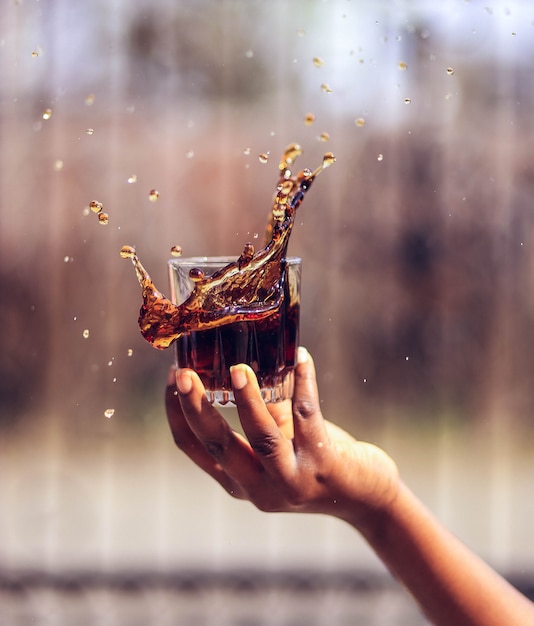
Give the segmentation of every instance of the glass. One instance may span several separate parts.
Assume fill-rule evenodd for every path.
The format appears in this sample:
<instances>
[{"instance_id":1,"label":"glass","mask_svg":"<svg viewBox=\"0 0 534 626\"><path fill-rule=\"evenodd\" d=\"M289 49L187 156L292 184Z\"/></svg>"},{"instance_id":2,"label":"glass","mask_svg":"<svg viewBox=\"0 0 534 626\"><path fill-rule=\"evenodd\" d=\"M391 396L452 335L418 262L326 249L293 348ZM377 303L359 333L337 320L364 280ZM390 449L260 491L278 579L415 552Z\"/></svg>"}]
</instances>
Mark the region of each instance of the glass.
<instances>
[{"instance_id":1,"label":"glass","mask_svg":"<svg viewBox=\"0 0 534 626\"><path fill-rule=\"evenodd\" d=\"M284 283L284 298L280 308L263 320L230 323L213 329L187 332L175 341L176 363L179 368L191 368L198 373L206 389L209 402L223 405L234 402L229 370L231 366L240 363L247 363L256 373L264 402L277 402L292 397L299 333L301 258L289 257L286 262L286 279ZM189 276L190 269L201 268L207 277L236 259L227 257L199 257L183 258L169 259L171 298L175 304L181 304L192 292L194 285Z\"/></svg>"}]
</instances>

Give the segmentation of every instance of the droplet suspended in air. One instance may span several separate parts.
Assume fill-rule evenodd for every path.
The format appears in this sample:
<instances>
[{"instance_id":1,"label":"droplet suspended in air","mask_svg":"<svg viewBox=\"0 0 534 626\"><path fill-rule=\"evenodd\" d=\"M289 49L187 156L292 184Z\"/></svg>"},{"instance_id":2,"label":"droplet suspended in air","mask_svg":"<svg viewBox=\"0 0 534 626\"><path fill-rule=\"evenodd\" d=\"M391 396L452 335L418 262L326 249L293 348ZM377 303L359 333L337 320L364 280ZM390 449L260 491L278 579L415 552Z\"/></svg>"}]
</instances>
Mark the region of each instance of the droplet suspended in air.
<instances>
[{"instance_id":1,"label":"droplet suspended in air","mask_svg":"<svg viewBox=\"0 0 534 626\"><path fill-rule=\"evenodd\" d=\"M319 140L323 142L326 142L330 140L330 136L328 132L322 132L319 137Z\"/></svg>"},{"instance_id":2,"label":"droplet suspended in air","mask_svg":"<svg viewBox=\"0 0 534 626\"><path fill-rule=\"evenodd\" d=\"M52 109L48 108L46 109L45 109L42 115L42 117L44 120L48 120L51 118L52 114Z\"/></svg>"},{"instance_id":3,"label":"droplet suspended in air","mask_svg":"<svg viewBox=\"0 0 534 626\"><path fill-rule=\"evenodd\" d=\"M86 106L90 106L94 103L95 99L95 95L92 93L91 93L86 96L85 101Z\"/></svg>"},{"instance_id":4,"label":"droplet suspended in air","mask_svg":"<svg viewBox=\"0 0 534 626\"><path fill-rule=\"evenodd\" d=\"M111 408L109 408L104 411L104 413L105 417L109 419L110 418L114 415L115 411L115 409Z\"/></svg>"},{"instance_id":5,"label":"droplet suspended in air","mask_svg":"<svg viewBox=\"0 0 534 626\"><path fill-rule=\"evenodd\" d=\"M306 125L308 125L308 126L314 123L316 118L315 119L315 115L312 113L307 113L304 120Z\"/></svg>"},{"instance_id":6,"label":"droplet suspended in air","mask_svg":"<svg viewBox=\"0 0 534 626\"><path fill-rule=\"evenodd\" d=\"M137 182L137 175L135 174L133 174L128 177L127 181L129 184L133 184Z\"/></svg>"},{"instance_id":7,"label":"droplet suspended in air","mask_svg":"<svg viewBox=\"0 0 534 626\"><path fill-rule=\"evenodd\" d=\"M133 356L133 352L134 352L132 348L129 348L127 351L127 355L128 357L132 357Z\"/></svg>"},{"instance_id":8,"label":"droplet suspended in air","mask_svg":"<svg viewBox=\"0 0 534 626\"><path fill-rule=\"evenodd\" d=\"M151 189L149 193L149 200L152 202L156 202L159 198L160 195L158 190L154 189Z\"/></svg>"},{"instance_id":9,"label":"droplet suspended in air","mask_svg":"<svg viewBox=\"0 0 534 626\"><path fill-rule=\"evenodd\" d=\"M247 156L251 154L251 148L248 147L244 149L243 153Z\"/></svg>"},{"instance_id":10,"label":"droplet suspended in air","mask_svg":"<svg viewBox=\"0 0 534 626\"><path fill-rule=\"evenodd\" d=\"M173 245L175 246L172 246L170 251L172 256L175 257L180 257L182 254L182 250L181 246L177 245Z\"/></svg>"},{"instance_id":11,"label":"droplet suspended in air","mask_svg":"<svg viewBox=\"0 0 534 626\"><path fill-rule=\"evenodd\" d=\"M454 73L454 69L452 67L448 67L446 71L448 75L453 75Z\"/></svg>"},{"instance_id":12,"label":"droplet suspended in air","mask_svg":"<svg viewBox=\"0 0 534 626\"><path fill-rule=\"evenodd\" d=\"M406 104L410 104L411 102L411 98L407 97L404 99L404 103Z\"/></svg>"},{"instance_id":13,"label":"droplet suspended in air","mask_svg":"<svg viewBox=\"0 0 534 626\"><path fill-rule=\"evenodd\" d=\"M37 58L39 55L39 50L35 49L34 49L31 54L31 55L33 58Z\"/></svg>"},{"instance_id":14,"label":"droplet suspended in air","mask_svg":"<svg viewBox=\"0 0 534 626\"><path fill-rule=\"evenodd\" d=\"M322 168L324 169L330 166L335 163L336 159L335 155L331 152L327 152L323 157Z\"/></svg>"},{"instance_id":15,"label":"droplet suspended in air","mask_svg":"<svg viewBox=\"0 0 534 626\"><path fill-rule=\"evenodd\" d=\"M362 117L360 117L355 120L355 122L356 126L361 127L363 127L365 124L366 123L364 118Z\"/></svg>"},{"instance_id":16,"label":"droplet suspended in air","mask_svg":"<svg viewBox=\"0 0 534 626\"><path fill-rule=\"evenodd\" d=\"M90 335L90 333L89 329L84 329L82 333L82 335L84 339L88 339Z\"/></svg>"},{"instance_id":17,"label":"droplet suspended in air","mask_svg":"<svg viewBox=\"0 0 534 626\"><path fill-rule=\"evenodd\" d=\"M331 87L328 84L324 83L322 84L321 85L321 90L325 93L333 93L333 91Z\"/></svg>"},{"instance_id":18,"label":"droplet suspended in air","mask_svg":"<svg viewBox=\"0 0 534 626\"><path fill-rule=\"evenodd\" d=\"M383 154L381 153L380 152L377 156L377 160L380 161L384 160L383 159Z\"/></svg>"},{"instance_id":19,"label":"droplet suspended in air","mask_svg":"<svg viewBox=\"0 0 534 626\"><path fill-rule=\"evenodd\" d=\"M125 259L131 258L130 259L134 258L134 257L136 253L134 246L125 245L121 248L120 252L120 256Z\"/></svg>"},{"instance_id":20,"label":"droplet suspended in air","mask_svg":"<svg viewBox=\"0 0 534 626\"><path fill-rule=\"evenodd\" d=\"M59 159L54 162L54 169L56 172L62 170L64 166L64 162L61 160Z\"/></svg>"},{"instance_id":21,"label":"droplet suspended in air","mask_svg":"<svg viewBox=\"0 0 534 626\"><path fill-rule=\"evenodd\" d=\"M313 59L313 63L315 67L320 68L324 66L324 60L319 57L314 57Z\"/></svg>"},{"instance_id":22,"label":"droplet suspended in air","mask_svg":"<svg viewBox=\"0 0 534 626\"><path fill-rule=\"evenodd\" d=\"M104 225L108 225L109 223L109 216L108 214L104 212L100 212L98 215L98 220L100 224Z\"/></svg>"},{"instance_id":23,"label":"droplet suspended in air","mask_svg":"<svg viewBox=\"0 0 534 626\"><path fill-rule=\"evenodd\" d=\"M102 212L103 208L103 204L98 201L94 200L90 202L89 207L94 213L98 214Z\"/></svg>"},{"instance_id":24,"label":"droplet suspended in air","mask_svg":"<svg viewBox=\"0 0 534 626\"><path fill-rule=\"evenodd\" d=\"M86 134L89 135L93 135L94 133L94 129L92 128L87 128L85 131Z\"/></svg>"},{"instance_id":25,"label":"droplet suspended in air","mask_svg":"<svg viewBox=\"0 0 534 626\"><path fill-rule=\"evenodd\" d=\"M268 162L269 158L269 154L268 152L266 153L261 153L258 158L260 162L260 163L265 164Z\"/></svg>"},{"instance_id":26,"label":"droplet suspended in air","mask_svg":"<svg viewBox=\"0 0 534 626\"><path fill-rule=\"evenodd\" d=\"M399 70L403 71L407 70L408 65L407 64L406 62L400 61L398 65Z\"/></svg>"}]
</instances>

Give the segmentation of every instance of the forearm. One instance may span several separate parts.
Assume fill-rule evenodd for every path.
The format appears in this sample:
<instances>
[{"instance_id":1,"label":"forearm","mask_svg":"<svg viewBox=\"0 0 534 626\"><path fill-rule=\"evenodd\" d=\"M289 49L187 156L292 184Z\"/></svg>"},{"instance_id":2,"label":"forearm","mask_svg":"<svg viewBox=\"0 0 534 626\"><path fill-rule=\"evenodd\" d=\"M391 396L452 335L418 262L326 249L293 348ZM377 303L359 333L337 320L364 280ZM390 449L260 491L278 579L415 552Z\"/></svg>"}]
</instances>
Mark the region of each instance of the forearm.
<instances>
[{"instance_id":1,"label":"forearm","mask_svg":"<svg viewBox=\"0 0 534 626\"><path fill-rule=\"evenodd\" d=\"M395 576L415 598L433 624L446 626L498 626L509 625L520 626L534 624L534 605L440 525L430 513L405 486L401 486L398 496L387 512L372 515L362 529L361 519L357 527L377 554Z\"/></svg>"}]
</instances>

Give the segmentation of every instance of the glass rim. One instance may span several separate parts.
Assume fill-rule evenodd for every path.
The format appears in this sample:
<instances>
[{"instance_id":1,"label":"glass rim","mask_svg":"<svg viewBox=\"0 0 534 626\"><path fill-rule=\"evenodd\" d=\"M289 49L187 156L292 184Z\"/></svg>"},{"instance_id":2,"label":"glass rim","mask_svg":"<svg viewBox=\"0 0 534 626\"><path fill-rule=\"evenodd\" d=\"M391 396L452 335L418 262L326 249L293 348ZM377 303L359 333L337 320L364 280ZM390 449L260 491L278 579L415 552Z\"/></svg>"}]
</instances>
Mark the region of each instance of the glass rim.
<instances>
[{"instance_id":1,"label":"glass rim","mask_svg":"<svg viewBox=\"0 0 534 626\"><path fill-rule=\"evenodd\" d=\"M219 266L223 266L235 261L240 257L236 256L196 256L194 257L178 257L169 259L167 263L171 266L190 266L193 268L200 265L204 266L208 265ZM297 265L302 263L301 257L289 256L284 258L288 265Z\"/></svg>"}]
</instances>

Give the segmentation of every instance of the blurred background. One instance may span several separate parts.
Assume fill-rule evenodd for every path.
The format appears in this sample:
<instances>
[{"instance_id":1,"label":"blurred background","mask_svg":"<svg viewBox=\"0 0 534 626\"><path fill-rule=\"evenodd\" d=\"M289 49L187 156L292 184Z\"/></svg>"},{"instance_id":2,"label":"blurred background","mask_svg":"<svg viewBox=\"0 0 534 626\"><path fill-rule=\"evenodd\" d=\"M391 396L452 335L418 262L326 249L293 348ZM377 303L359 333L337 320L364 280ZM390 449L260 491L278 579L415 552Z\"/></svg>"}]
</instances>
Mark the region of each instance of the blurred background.
<instances>
[{"instance_id":1,"label":"blurred background","mask_svg":"<svg viewBox=\"0 0 534 626\"><path fill-rule=\"evenodd\" d=\"M324 414L360 438L376 442L396 459L405 480L448 527L524 591L534 588L533 410L534 406L534 172L532 110L534 103L534 7L525 0L372 1L368 0L197 0L92 0L8 0L0 6L0 508L0 624L158 624L216 625L423 624L427 623L356 534L338 521L319 517L266 515L232 499L174 448L164 416L163 393L172 351L158 352L143 341L136 324L141 295L131 264L118 256L122 244L133 245L161 291L167 291L167 263L172 245L181 245L185 256L240 254L244 243L264 232L282 151L294 141L305 149L297 168L318 166L325 151L334 151L338 162L320 176L300 209L289 250L304 260L301 341L315 357ZM106 226L87 208L95 199L110 217Z\"/></svg>"}]
</instances>

